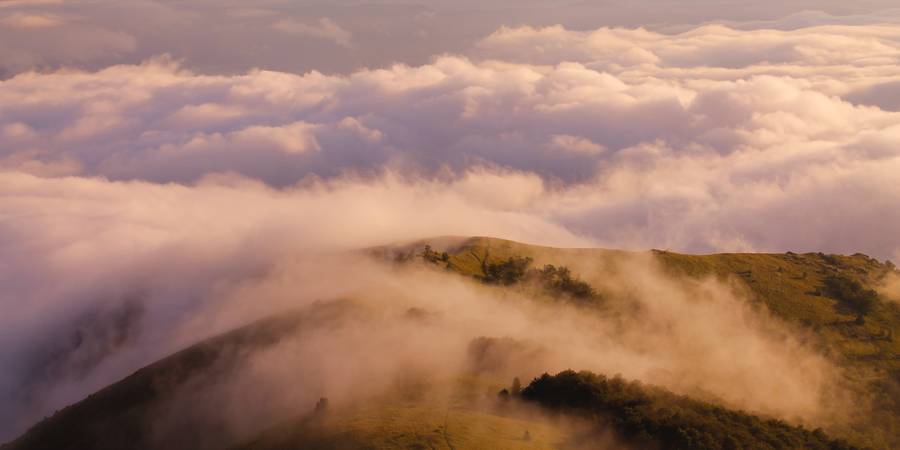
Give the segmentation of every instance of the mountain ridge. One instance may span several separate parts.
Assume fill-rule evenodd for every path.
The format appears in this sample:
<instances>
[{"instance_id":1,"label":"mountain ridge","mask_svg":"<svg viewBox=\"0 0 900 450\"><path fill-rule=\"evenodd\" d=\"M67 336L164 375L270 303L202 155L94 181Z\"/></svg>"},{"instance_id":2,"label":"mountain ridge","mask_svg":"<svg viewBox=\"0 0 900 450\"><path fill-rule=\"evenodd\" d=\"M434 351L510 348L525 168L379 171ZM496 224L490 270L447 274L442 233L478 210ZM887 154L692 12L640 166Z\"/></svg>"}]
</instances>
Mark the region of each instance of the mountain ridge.
<instances>
[{"instance_id":1,"label":"mountain ridge","mask_svg":"<svg viewBox=\"0 0 900 450\"><path fill-rule=\"evenodd\" d=\"M633 252L591 248L557 249L486 237L459 238L444 237L416 241L407 245L378 247L366 250L367 254L398 264L414 263L443 267L448 272L490 284L486 268L512 261L528 261L528 265L556 264L561 267L580 258L592 258L589 265L616 264L618 260L628 257L650 258L675 277L716 277L741 284L776 316L811 330L820 338L823 348L867 383L876 395L896 389L891 377L900 373L899 345L893 338L893 332L900 323L900 310L895 303L879 300L865 315L861 324L856 312L841 309L844 301L826 287L827 277L846 277L868 290L895 270L891 264L879 262L864 255L836 255L783 253L687 255L664 251ZM263 320L199 343L138 370L133 374L40 422L14 441L3 445L2 449L59 448L115 448L125 442L134 442L133 435L142 433L133 426L154 410L148 405L167 393L159 390L158 379L167 379L166 385L178 385L212 365L235 365L241 352L279 340L281 336L292 333L303 324L328 315L328 307L314 312L295 312ZM881 425L881 436L865 439L868 429L849 437L868 443L888 439L898 425L895 411L892 419ZM91 430L99 426L106 431L101 432L107 443L98 442ZM882 406L900 411L889 398ZM581 281L581 271L574 271L573 279ZM85 426L84 420L94 420L94 426Z\"/></svg>"}]
</instances>

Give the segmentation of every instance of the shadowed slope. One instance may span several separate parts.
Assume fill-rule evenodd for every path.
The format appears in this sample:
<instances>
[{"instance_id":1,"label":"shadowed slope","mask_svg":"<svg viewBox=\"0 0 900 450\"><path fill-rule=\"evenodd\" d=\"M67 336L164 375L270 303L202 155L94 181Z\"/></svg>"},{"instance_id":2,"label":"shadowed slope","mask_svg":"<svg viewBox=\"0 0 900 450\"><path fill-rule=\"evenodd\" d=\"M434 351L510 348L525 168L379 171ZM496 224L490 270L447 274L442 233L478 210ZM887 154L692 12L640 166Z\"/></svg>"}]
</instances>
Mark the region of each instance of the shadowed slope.
<instances>
[{"instance_id":1,"label":"shadowed slope","mask_svg":"<svg viewBox=\"0 0 900 450\"><path fill-rule=\"evenodd\" d=\"M307 311L290 313L268 318L204 341L156 362L64 409L37 424L19 438L3 446L3 450L26 449L124 449L157 448L160 442L168 440L154 435L152 427L157 415L165 414L161 407L189 383L208 383L225 373L238 369L245 356L254 350L270 346L286 336L298 333L305 326L314 327L335 316L341 305L326 305ZM196 440L204 437L187 434L178 439L184 448L195 446Z\"/></svg>"}]
</instances>

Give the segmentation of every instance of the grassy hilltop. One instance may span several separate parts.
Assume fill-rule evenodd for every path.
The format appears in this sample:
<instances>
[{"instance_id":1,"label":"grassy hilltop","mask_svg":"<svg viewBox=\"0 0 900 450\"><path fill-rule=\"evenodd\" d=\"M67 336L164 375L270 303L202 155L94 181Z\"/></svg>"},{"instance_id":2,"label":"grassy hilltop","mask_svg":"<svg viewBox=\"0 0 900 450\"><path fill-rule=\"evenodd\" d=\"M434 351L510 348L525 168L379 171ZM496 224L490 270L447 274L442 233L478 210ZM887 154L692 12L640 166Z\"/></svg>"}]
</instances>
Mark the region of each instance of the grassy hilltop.
<instances>
[{"instance_id":1,"label":"grassy hilltop","mask_svg":"<svg viewBox=\"0 0 900 450\"><path fill-rule=\"evenodd\" d=\"M880 262L863 254L848 256L817 253L734 253L703 255L691 255L655 250L650 253L666 272L674 277L715 277L721 280L735 282L742 286L752 301L762 303L777 317L813 330L822 340L822 349L845 363L886 371L900 370L900 339L894 339L894 333L900 325L900 308L896 302L879 299L874 291L888 274L895 271L893 264ZM539 268L545 264L578 265L588 261L592 267L614 266L622 260L645 253L600 249L561 249L530 245L501 239L479 237L459 240L444 238L418 242L409 246L379 248L383 255L398 258L423 258L426 244L433 249L430 257L434 264L445 265L450 271L483 280L491 267L520 258L530 258L529 267ZM842 289L829 280L854 286L877 297L861 320L852 288Z\"/></svg>"}]
</instances>

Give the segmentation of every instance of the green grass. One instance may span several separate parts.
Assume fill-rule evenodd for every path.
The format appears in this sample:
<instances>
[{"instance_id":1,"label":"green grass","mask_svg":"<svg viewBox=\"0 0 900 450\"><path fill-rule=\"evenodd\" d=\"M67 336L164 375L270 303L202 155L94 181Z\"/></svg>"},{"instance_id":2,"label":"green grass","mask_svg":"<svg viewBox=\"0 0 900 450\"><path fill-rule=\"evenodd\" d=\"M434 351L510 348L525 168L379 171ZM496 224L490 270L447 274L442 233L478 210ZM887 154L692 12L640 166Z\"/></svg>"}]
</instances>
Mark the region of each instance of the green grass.
<instances>
[{"instance_id":1,"label":"green grass","mask_svg":"<svg viewBox=\"0 0 900 450\"><path fill-rule=\"evenodd\" d=\"M833 276L854 280L866 288L874 288L894 267L860 254L852 255L745 253L689 255L665 251L631 252L597 249L554 249L489 238L471 238L436 250L450 253L450 269L462 275L479 279L483 276L482 261L499 262L511 257L532 257L536 268L548 263L567 265L575 271L574 275L587 279L602 277L591 270L635 270L622 261L650 257L657 261L664 272L676 279L702 279L711 277L736 287L751 303L761 306L779 320L810 332L819 351L842 368L849 383L859 389L860 402L871 402L874 410L873 418L861 418L842 433L862 445L880 448L900 448L900 339L896 335L900 327L900 304L880 299L862 324L856 322L857 314L826 288L826 277Z\"/></svg>"},{"instance_id":2,"label":"green grass","mask_svg":"<svg viewBox=\"0 0 900 450\"><path fill-rule=\"evenodd\" d=\"M879 301L862 325L854 324L856 314L846 308L825 289L825 277L830 274L852 278L871 288L887 273L888 267L863 255L852 256L809 254L739 254L687 255L668 252L655 252L657 257L671 274L695 277L713 276L723 280L735 280L745 287L752 300L763 303L774 315L786 321L800 325L813 331L822 339L821 348L844 364L891 371L900 369L900 340L893 338L893 333L900 328L900 309L895 302Z\"/></svg>"},{"instance_id":3,"label":"green grass","mask_svg":"<svg viewBox=\"0 0 900 450\"><path fill-rule=\"evenodd\" d=\"M855 324L856 315L825 289L825 276L836 275L856 280L868 288L874 288L891 268L885 264L861 254L850 256L809 253L805 254L737 253L702 255L690 255L664 251L651 251L651 255L658 261L665 272L676 278L686 277L696 279L711 277L739 286L752 302L763 304L776 318L812 330L820 339L820 348L842 364L889 371L900 370L900 339L893 335L900 328L900 306L895 302L879 301L863 324ZM541 267L545 264L567 265L574 270L578 267L614 267L626 258L647 255L647 253L599 249L562 249L530 245L496 238L476 237L465 239L440 238L421 241L401 248L409 254L416 254L427 244L431 244L437 252L448 251L450 261L438 263L459 274L480 279L485 276L484 267L489 263L498 263L513 257L528 257L534 259L532 267ZM589 280L593 274L576 272L572 274Z\"/></svg>"},{"instance_id":4,"label":"green grass","mask_svg":"<svg viewBox=\"0 0 900 450\"><path fill-rule=\"evenodd\" d=\"M571 437L570 432L548 420L528 419L512 417L457 401L445 406L441 402L420 399L416 401L389 401L327 413L322 416L313 415L292 420L273 428L237 448L241 450L322 449L395 449L399 448L420 449L547 449L558 448ZM526 432L530 435L528 440L524 439Z\"/></svg>"}]
</instances>

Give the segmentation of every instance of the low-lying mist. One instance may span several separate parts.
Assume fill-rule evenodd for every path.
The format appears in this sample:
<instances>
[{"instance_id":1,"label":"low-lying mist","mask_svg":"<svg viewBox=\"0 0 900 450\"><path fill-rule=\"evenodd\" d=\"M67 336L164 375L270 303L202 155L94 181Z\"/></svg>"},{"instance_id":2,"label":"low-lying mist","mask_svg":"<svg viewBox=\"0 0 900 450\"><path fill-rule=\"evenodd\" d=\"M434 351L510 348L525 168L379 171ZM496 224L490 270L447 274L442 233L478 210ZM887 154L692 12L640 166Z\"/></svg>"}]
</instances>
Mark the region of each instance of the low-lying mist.
<instances>
[{"instance_id":1,"label":"low-lying mist","mask_svg":"<svg viewBox=\"0 0 900 450\"><path fill-rule=\"evenodd\" d=\"M602 292L608 300L600 312L535 297L528 289L488 286L464 276L414 263L401 265L379 260L358 249L411 237L469 233L485 224L497 235L558 245L585 245L588 241L560 231L538 217L510 213L497 205L468 205L453 191L386 179L380 184L332 183L279 192L241 179L211 182L193 187L86 180L43 180L24 176L16 181L47 195L23 197L12 211L40 211L6 226L4 246L13 257L4 263L2 303L21 308L15 318L3 317L0 353L8 363L0 375L0 440L10 440L33 423L152 362L196 342L262 318L340 302L339 314L248 356L239 370L211 378L202 386L191 386L174 410L223 424L240 439L277 419L308 410L324 395L336 406L385 394L405 380L427 380L438 398L459 376L486 368L502 383L571 368L614 374L791 421L825 426L843 421L834 411L848 411L838 370L806 343L801 333L778 322L726 282L675 280L661 271L650 253L624 254L613 262L579 258L563 261L541 256L534 263L563 263ZM167 413L159 423L147 424L162 435L189 422ZM369 201L379 201L381 215L366 209ZM196 207L176 215L186 203ZM222 215L226 208L240 213Z\"/></svg>"},{"instance_id":2,"label":"low-lying mist","mask_svg":"<svg viewBox=\"0 0 900 450\"><path fill-rule=\"evenodd\" d=\"M307 309L329 309L318 321L301 325L298 332L247 356L238 369L210 375L182 389L155 424L147 424L164 439L200 422L215 430L229 430L230 435L214 435L218 439L246 439L264 427L311 410L320 397L327 397L335 408L374 400L412 382L427 386L426 402L445 403L459 377L479 371L495 382L509 382L514 376L526 381L538 375L572 368L617 374L750 411L817 426L835 425L845 419L835 411L852 412L839 385L838 371L785 327L748 303L733 287L711 280L692 282L674 280L663 274L648 254L625 255L612 266L579 267L585 277L608 294L608 303L602 314L566 303L534 300L527 290L487 286L461 276L417 264L394 266L358 252L283 259L266 271L222 291L216 309L198 311L172 333L187 342L201 330L226 329L252 318Z\"/></svg>"}]
</instances>

